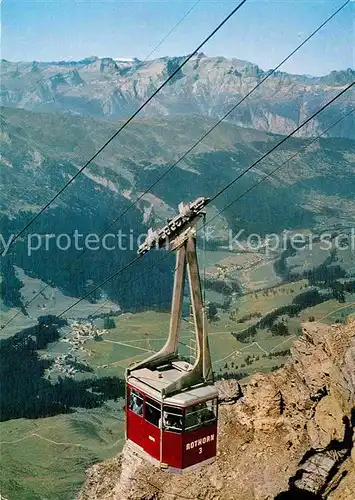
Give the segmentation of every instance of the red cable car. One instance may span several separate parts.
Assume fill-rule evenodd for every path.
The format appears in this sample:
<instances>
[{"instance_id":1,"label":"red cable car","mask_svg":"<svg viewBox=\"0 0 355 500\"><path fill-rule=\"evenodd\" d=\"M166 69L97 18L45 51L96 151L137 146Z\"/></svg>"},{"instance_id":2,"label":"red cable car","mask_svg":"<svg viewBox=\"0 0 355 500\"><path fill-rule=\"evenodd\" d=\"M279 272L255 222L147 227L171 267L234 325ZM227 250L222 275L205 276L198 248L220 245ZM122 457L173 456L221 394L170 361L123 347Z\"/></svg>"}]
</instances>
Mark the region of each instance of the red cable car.
<instances>
[{"instance_id":1,"label":"red cable car","mask_svg":"<svg viewBox=\"0 0 355 500\"><path fill-rule=\"evenodd\" d=\"M126 403L126 439L130 446L148 460L162 468L176 472L180 472L212 462L216 455L218 403L217 390L214 385L208 341L205 329L204 314L196 250L196 219L202 215L201 210L207 200L201 197L188 205L179 205L180 215L173 219L174 224L169 241L171 248L177 251L173 298L168 339L162 349L126 371L127 398ZM196 339L196 356L193 364L180 359L178 350L185 275L187 267ZM149 237L142 246L143 253L155 246L163 246L162 238L153 239L151 231ZM196 201L200 207L196 211ZM161 231L157 231L154 235L160 235Z\"/></svg>"}]
</instances>

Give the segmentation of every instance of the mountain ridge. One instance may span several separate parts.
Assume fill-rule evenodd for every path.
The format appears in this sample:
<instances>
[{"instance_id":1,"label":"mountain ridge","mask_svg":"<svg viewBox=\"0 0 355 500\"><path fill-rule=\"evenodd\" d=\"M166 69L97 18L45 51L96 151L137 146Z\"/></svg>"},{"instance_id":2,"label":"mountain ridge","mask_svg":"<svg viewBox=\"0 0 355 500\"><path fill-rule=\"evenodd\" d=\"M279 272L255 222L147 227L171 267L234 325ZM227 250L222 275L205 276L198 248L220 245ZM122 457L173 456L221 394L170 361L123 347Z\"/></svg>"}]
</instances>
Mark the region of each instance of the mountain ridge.
<instances>
[{"instance_id":1,"label":"mountain ridge","mask_svg":"<svg viewBox=\"0 0 355 500\"><path fill-rule=\"evenodd\" d=\"M22 64L43 65L44 67L48 65L59 66L63 65L74 66L83 66L100 60L107 61L112 61L126 63L130 63L133 67L136 63L140 64L149 63L160 60L166 61L174 59L182 62L188 55L176 56L166 55L158 58L148 59L144 60L136 57L117 57L92 55L79 59L45 60L18 60L14 61L5 58L1 58L1 64ZM332 76L342 76L347 75L351 76L353 69L349 67L341 69L333 70L328 73L320 75L315 75L304 73L289 73L285 71L279 70L275 72L277 76L281 74L302 78L306 80L320 81L321 80L327 79ZM244 66L252 66L262 73L266 74L272 71L272 68L264 69L259 65L250 61L236 57L228 58L222 55L216 56L207 56L204 52L200 52L191 58L191 60L198 60L203 58L229 61L238 63Z\"/></svg>"},{"instance_id":2,"label":"mountain ridge","mask_svg":"<svg viewBox=\"0 0 355 500\"><path fill-rule=\"evenodd\" d=\"M87 160L117 128L117 123L59 113L37 113L11 108L2 108L2 170L3 182L11 187L12 192L36 180L34 186L43 184L45 177L60 181L61 171L70 167L69 173L81 167ZM178 117L154 118L142 118L136 121L93 162L82 174L93 179L111 195L127 197L133 201L144 190L148 189L151 184L185 153L188 148L214 125L213 118L183 115ZM177 198L190 199L204 193L211 195L218 184L222 187L278 142L282 136L237 126L228 122L220 124L218 128L169 173L151 192L157 199L155 209L159 210L159 202L164 200L172 213L179 202ZM321 138L309 148L302 152L307 143L305 138L290 138L280 150L250 172L246 187L250 187L250 181L259 180L268 168L284 161L299 148L301 154L289 165L285 165L283 171L266 180L269 189L296 184L302 179L305 188L308 182L309 198L315 190L319 190L327 196L341 194L347 186L352 185L354 175L352 164L355 152L355 142L350 139L332 138ZM10 190L3 198L3 211L10 213L12 209L21 207L22 196L18 193L16 205ZM347 179L347 183L332 186L325 180L333 175ZM171 191L171 181L175 185L179 176L182 190ZM29 192L23 200L26 206L34 201ZM19 175L25 175L27 179L20 183L15 183ZM73 187L68 189L69 198L72 190L77 190ZM40 179L38 175L41 170L44 177ZM168 216L166 209L161 215ZM60 184L53 186L59 188Z\"/></svg>"},{"instance_id":3,"label":"mountain ridge","mask_svg":"<svg viewBox=\"0 0 355 500\"><path fill-rule=\"evenodd\" d=\"M165 57L144 61L118 61L110 57L92 56L78 61L38 62L12 62L2 59L2 78L1 105L45 112L56 110L87 116L117 120L126 118L138 108L179 66L185 57ZM270 70L264 71L257 65L241 59L227 59L223 57L208 57L201 53L192 58L142 112L141 116L158 117L196 114L219 119L263 79L270 74ZM341 71L334 71L322 77L311 77L304 75L294 75L279 71L269 76L258 89L229 116L228 120L240 126L276 133L286 134L301 123L304 119L330 99L348 83L355 79L355 71L351 68ZM312 136L325 128L324 124L333 116L334 110L345 111L350 109L354 92L350 90L341 102L302 130L302 136ZM355 138L355 120L339 132L340 136Z\"/></svg>"}]
</instances>

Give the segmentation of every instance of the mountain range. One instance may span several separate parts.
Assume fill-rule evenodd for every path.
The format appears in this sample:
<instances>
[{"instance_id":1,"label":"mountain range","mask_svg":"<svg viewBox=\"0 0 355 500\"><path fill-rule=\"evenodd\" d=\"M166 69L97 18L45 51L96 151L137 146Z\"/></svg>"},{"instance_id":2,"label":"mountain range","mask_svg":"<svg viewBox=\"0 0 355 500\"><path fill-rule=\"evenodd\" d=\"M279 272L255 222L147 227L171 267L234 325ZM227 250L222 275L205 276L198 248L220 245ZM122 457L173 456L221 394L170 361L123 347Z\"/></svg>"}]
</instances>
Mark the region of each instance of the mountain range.
<instances>
[{"instance_id":1,"label":"mountain range","mask_svg":"<svg viewBox=\"0 0 355 500\"><path fill-rule=\"evenodd\" d=\"M110 58L89 57L79 61L39 62L13 62L2 59L2 74L1 105L9 107L16 107L36 111L61 111L92 117L118 120L126 118L140 106L183 62L184 57L165 57L149 61L131 60L117 60ZM219 119L270 73L247 61L220 57L208 57L201 53L192 58L173 78L170 82L142 112L140 116L159 117L196 114ZM328 75L321 77L294 75L278 71L273 74L229 116L228 120L240 126L276 133L287 134L355 78L355 70L349 69L342 71L333 71ZM308 136L321 132L338 112L349 110L354 99L354 92L348 92L344 99L302 129L301 135ZM337 134L343 137L355 138L355 120L351 119L338 128Z\"/></svg>"}]
</instances>

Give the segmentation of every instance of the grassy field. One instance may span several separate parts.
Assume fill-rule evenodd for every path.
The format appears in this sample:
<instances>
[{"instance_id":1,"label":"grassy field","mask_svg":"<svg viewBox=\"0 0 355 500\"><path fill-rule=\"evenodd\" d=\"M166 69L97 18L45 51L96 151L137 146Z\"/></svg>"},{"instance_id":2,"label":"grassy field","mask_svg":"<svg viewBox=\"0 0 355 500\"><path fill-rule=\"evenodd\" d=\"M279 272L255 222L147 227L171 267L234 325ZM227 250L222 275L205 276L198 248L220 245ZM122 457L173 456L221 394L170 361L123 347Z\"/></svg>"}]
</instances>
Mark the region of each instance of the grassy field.
<instances>
[{"instance_id":1,"label":"grassy field","mask_svg":"<svg viewBox=\"0 0 355 500\"><path fill-rule=\"evenodd\" d=\"M34 420L26 419L10 420L1 424L1 492L10 500L71 500L82 484L85 477L85 470L92 464L117 454L121 449L124 437L124 431L122 403L110 403L104 407L93 410L78 411L76 413Z\"/></svg>"},{"instance_id":2,"label":"grassy field","mask_svg":"<svg viewBox=\"0 0 355 500\"><path fill-rule=\"evenodd\" d=\"M289 325L290 333L289 337L273 336L268 330L259 330L257 336L251 339L247 344L239 342L232 336L230 332L239 332L258 321L256 317L247 320L242 323L238 323L239 319L255 314L266 314L279 307L290 304L292 300L306 284L305 279L298 282L277 287L273 291L253 293L238 298L232 303L231 310L220 314L218 321L208 324L210 344L212 353L214 370L217 375L224 372L241 372L249 374L267 371L284 363L286 357L268 357L271 352L289 349L297 333L300 324L299 320L293 325ZM255 356L250 364L245 364L245 358L251 355ZM234 309L236 313L231 320L231 313Z\"/></svg>"},{"instance_id":3,"label":"grassy field","mask_svg":"<svg viewBox=\"0 0 355 500\"><path fill-rule=\"evenodd\" d=\"M249 290L253 290L269 286L275 286L280 283L280 278L276 274L274 268L274 261L270 262L265 262L258 266L250 272L249 277L249 281L247 282Z\"/></svg>"},{"instance_id":4,"label":"grassy field","mask_svg":"<svg viewBox=\"0 0 355 500\"><path fill-rule=\"evenodd\" d=\"M238 320L248 315L258 313L264 315L281 306L290 304L292 300L307 284L306 279L294 283L280 286L268 291L248 294L234 299L229 310L219 312L216 320L208 324L209 337L211 352L216 373L219 372L225 358L230 356L242 359L250 353L254 353L259 355L268 354L282 343L281 350L288 349L299 329L300 323L299 317L294 322L290 319L288 324L290 332L289 338L274 336L268 331L264 330L260 331L255 339L250 340L250 347L236 340L232 333L244 330L248 326L253 324L257 321L255 317L238 324ZM84 345L86 353L82 354L98 376L111 375L123 376L126 368L159 349L165 342L169 327L169 313L147 312L120 315L114 318L116 327L105 332L104 340L99 342L91 340ZM182 321L180 351L183 356L190 356L190 340L195 335L191 332L192 326L186 321ZM247 367L247 371L252 372L259 370L264 371L276 365L275 360L264 359L256 361ZM331 312L334 302L323 304L322 311ZM306 311L305 320L313 313L311 309ZM230 316L232 311L236 311L236 315Z\"/></svg>"},{"instance_id":5,"label":"grassy field","mask_svg":"<svg viewBox=\"0 0 355 500\"><path fill-rule=\"evenodd\" d=\"M218 250L214 251L206 251L206 256L201 252L199 256L202 264L206 263L206 274L212 276L218 274L218 268L223 268L226 272L225 277L228 277L239 280L242 286L245 291L253 291L268 286L275 286L280 283L280 279L276 274L274 268L274 260L262 253L254 252L246 252L238 253L235 251ZM209 300L217 300L211 297L211 292L207 291L207 296Z\"/></svg>"},{"instance_id":6,"label":"grassy field","mask_svg":"<svg viewBox=\"0 0 355 500\"><path fill-rule=\"evenodd\" d=\"M0 324L6 324L11 318L15 317L7 327L0 331L0 339L9 337L24 328L34 326L37 322L37 317L51 314L55 315L60 313L75 302L75 298L63 294L59 289L48 286L44 292L36 296L47 284L42 280L30 277L21 269L16 267L16 274L24 286L20 290L23 303L26 304L32 301L26 309L28 315L26 316L16 308L11 308L5 307L0 298ZM98 309L100 302L92 303L86 300L82 300L70 313L64 315L64 317L72 317L73 313L78 317L87 317ZM102 306L101 313L109 312L111 310L119 310L116 304L110 301L106 301L102 300Z\"/></svg>"},{"instance_id":7,"label":"grassy field","mask_svg":"<svg viewBox=\"0 0 355 500\"><path fill-rule=\"evenodd\" d=\"M289 267L293 269L293 272L297 273L307 269L311 269L318 266L322 264L326 258L330 256L330 251L323 248L321 243L313 243L311 248L307 248L297 251L296 255L287 259Z\"/></svg>"},{"instance_id":8,"label":"grassy field","mask_svg":"<svg viewBox=\"0 0 355 500\"><path fill-rule=\"evenodd\" d=\"M86 358L92 368L94 368L96 374L100 376L107 375L116 375L123 376L126 368L157 350L164 344L168 333L170 317L168 313L162 313L151 311L132 314L126 314L119 316L113 318L116 324L115 328L108 330L104 336L104 340L99 342L91 340L85 344L85 350L90 354ZM183 321L181 331L181 353L185 356L189 354L189 350L184 344L189 342L192 335L190 331L190 325L185 321Z\"/></svg>"},{"instance_id":9,"label":"grassy field","mask_svg":"<svg viewBox=\"0 0 355 500\"><path fill-rule=\"evenodd\" d=\"M251 364L242 368L242 372L252 373L259 371L267 371L286 360L282 357L269 359L268 355L275 351L289 349L300 328L301 322L306 321L312 316L325 322L330 322L354 310L354 305L348 304L340 304L334 300L328 301L315 307L304 310L298 318L286 318L290 333L289 337L274 336L268 330L259 330L257 336L247 344L239 342L233 337L232 332L238 332L255 323L258 319L254 317L241 323L237 323L241 318L258 313L264 315L277 308L291 303L293 298L301 292L307 284L306 279L293 283L279 286L269 291L253 293L234 299L229 310L219 312L216 320L208 324L209 339L214 368L217 375L228 361L234 361L240 370L246 356L253 354L260 359L254 359ZM121 315L115 318L116 327L108 331L101 342L89 341L84 348L90 352L89 363L94 368L97 375L123 375L126 368L157 350L164 344L169 326L169 314L149 311L141 313ZM192 338L191 327L186 321L182 321L181 340L181 354L188 355L190 351L187 346ZM228 362L228 371L233 368ZM235 315L231 317L231 311L236 311Z\"/></svg>"},{"instance_id":10,"label":"grassy field","mask_svg":"<svg viewBox=\"0 0 355 500\"><path fill-rule=\"evenodd\" d=\"M352 313L355 312L355 295L353 294L347 297L346 303L342 304L335 300L331 300L319 305L312 308L306 309L300 313L300 321L302 322L307 321L310 316L314 316L315 320L329 324L335 323L338 320L344 319Z\"/></svg>"},{"instance_id":11,"label":"grassy field","mask_svg":"<svg viewBox=\"0 0 355 500\"><path fill-rule=\"evenodd\" d=\"M81 410L72 414L34 420L19 419L2 423L1 444L2 492L11 500L71 500L84 480L85 470L92 464L115 455L121 450L124 436L122 403L109 403L105 407L92 410ZM262 330L248 344L240 343L231 335L232 331L242 330L254 321L238 324L237 319L254 312L266 313L277 307L291 302L294 295L298 293L304 281L280 287L266 295L262 293L250 294L235 301L231 307L239 309L235 320L229 319L230 311L220 313L218 320L208 325L214 372L218 375L224 373L243 373L245 377L257 372L267 372L286 362L287 356L274 356L274 352L289 349L295 337L294 333L287 337L272 336L270 332ZM168 313L146 312L115 317L116 327L108 331L103 341L90 341L85 344L86 356L96 375L123 376L125 370L131 363L142 359L162 346L168 333L169 319ZM289 319L290 331L311 315L330 323L341 314L355 311L355 304L340 304L335 301L330 301L304 311L299 318ZM181 342L188 344L191 336L189 323L183 322ZM189 350L181 344L183 354L188 356Z\"/></svg>"}]
</instances>

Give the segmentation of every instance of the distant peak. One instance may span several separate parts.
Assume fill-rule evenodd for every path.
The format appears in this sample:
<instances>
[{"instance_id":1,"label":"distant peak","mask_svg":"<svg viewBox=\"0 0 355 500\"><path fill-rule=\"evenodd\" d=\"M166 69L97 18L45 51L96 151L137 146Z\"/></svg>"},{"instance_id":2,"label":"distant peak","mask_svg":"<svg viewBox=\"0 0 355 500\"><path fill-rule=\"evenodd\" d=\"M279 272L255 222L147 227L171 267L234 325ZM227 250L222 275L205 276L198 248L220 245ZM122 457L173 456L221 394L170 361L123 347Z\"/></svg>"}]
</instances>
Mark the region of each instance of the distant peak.
<instances>
[{"instance_id":1,"label":"distant peak","mask_svg":"<svg viewBox=\"0 0 355 500\"><path fill-rule=\"evenodd\" d=\"M134 58L117 57L116 57L114 57L113 60L119 62L135 62L136 59Z\"/></svg>"}]
</instances>

